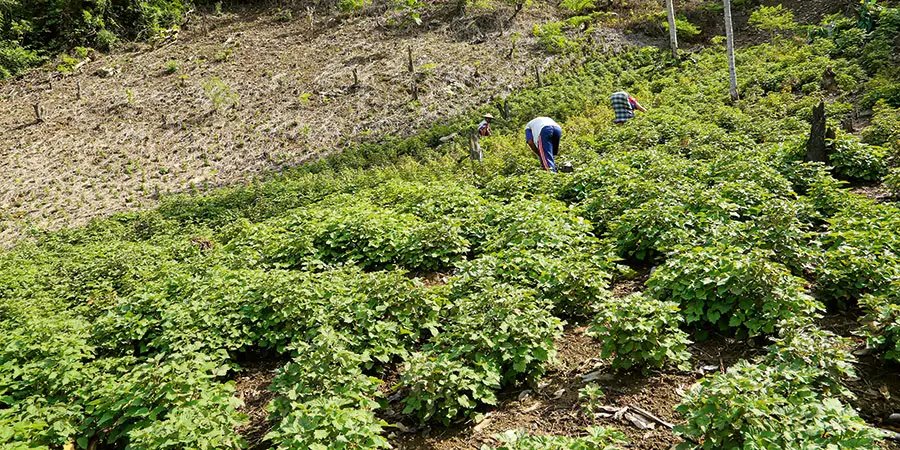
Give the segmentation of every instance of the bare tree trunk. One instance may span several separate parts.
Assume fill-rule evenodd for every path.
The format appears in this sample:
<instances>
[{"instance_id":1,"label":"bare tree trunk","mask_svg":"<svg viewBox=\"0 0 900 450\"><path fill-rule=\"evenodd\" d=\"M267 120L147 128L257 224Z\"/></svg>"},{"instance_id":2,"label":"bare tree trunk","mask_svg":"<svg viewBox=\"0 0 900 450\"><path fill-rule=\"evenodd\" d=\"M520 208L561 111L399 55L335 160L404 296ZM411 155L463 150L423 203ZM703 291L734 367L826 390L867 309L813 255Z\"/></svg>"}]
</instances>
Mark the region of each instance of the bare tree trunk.
<instances>
[{"instance_id":1,"label":"bare tree trunk","mask_svg":"<svg viewBox=\"0 0 900 450\"><path fill-rule=\"evenodd\" d=\"M810 135L807 145L807 149L805 161L816 162L821 162L825 164L829 162L828 140L829 136L833 136L833 131L828 130L826 121L825 106L824 101L820 101L818 105L813 108L812 123Z\"/></svg>"},{"instance_id":2,"label":"bare tree trunk","mask_svg":"<svg viewBox=\"0 0 900 450\"><path fill-rule=\"evenodd\" d=\"M79 100L83 99L82 98L82 85L80 80L78 80L76 86L76 98Z\"/></svg>"},{"instance_id":3,"label":"bare tree trunk","mask_svg":"<svg viewBox=\"0 0 900 450\"><path fill-rule=\"evenodd\" d=\"M537 85L539 88L543 87L543 83L541 77L540 70L539 66L535 66L534 71L536 81Z\"/></svg>"},{"instance_id":4,"label":"bare tree trunk","mask_svg":"<svg viewBox=\"0 0 900 450\"><path fill-rule=\"evenodd\" d=\"M670 45L673 57L677 59L678 57L678 49L677 32L675 18L674 4L674 0L666 0L666 6L667 10L668 20L670 35Z\"/></svg>"},{"instance_id":5,"label":"bare tree trunk","mask_svg":"<svg viewBox=\"0 0 900 450\"><path fill-rule=\"evenodd\" d=\"M727 54L730 76L730 94L732 101L736 101L739 99L739 95L737 87L737 78L734 51L734 38L731 8L731 0L724 0L725 26L726 30L727 50Z\"/></svg>"}]
</instances>

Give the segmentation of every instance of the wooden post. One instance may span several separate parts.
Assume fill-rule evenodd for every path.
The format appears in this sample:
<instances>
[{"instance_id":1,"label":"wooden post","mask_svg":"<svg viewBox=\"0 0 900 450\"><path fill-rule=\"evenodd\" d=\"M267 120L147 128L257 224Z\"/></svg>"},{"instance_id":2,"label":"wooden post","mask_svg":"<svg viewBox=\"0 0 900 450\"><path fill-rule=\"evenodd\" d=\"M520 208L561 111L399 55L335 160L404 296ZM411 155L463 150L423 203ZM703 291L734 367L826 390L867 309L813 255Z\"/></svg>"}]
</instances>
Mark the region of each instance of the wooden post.
<instances>
[{"instance_id":1,"label":"wooden post","mask_svg":"<svg viewBox=\"0 0 900 450\"><path fill-rule=\"evenodd\" d=\"M44 110L39 101L35 102L33 106L35 115L35 121L36 123L40 123L44 122Z\"/></svg>"},{"instance_id":2,"label":"wooden post","mask_svg":"<svg viewBox=\"0 0 900 450\"><path fill-rule=\"evenodd\" d=\"M538 88L543 87L542 78L541 80L540 70L539 66L536 65L534 69L535 77Z\"/></svg>"},{"instance_id":3,"label":"wooden post","mask_svg":"<svg viewBox=\"0 0 900 450\"><path fill-rule=\"evenodd\" d=\"M730 85L730 94L732 101L736 101L739 99L739 95L737 87L737 80L735 59L734 50L734 38L731 8L731 0L724 0L725 26L726 30L727 52L727 58L729 67Z\"/></svg>"},{"instance_id":4,"label":"wooden post","mask_svg":"<svg viewBox=\"0 0 900 450\"><path fill-rule=\"evenodd\" d=\"M670 39L670 45L673 57L677 59L678 57L677 51L678 49L677 33L675 17L674 6L674 0L666 0L666 4L668 19Z\"/></svg>"},{"instance_id":5,"label":"wooden post","mask_svg":"<svg viewBox=\"0 0 900 450\"><path fill-rule=\"evenodd\" d=\"M358 69L355 67L354 67L352 72L353 76L353 87L357 87L359 84Z\"/></svg>"},{"instance_id":6,"label":"wooden post","mask_svg":"<svg viewBox=\"0 0 900 450\"><path fill-rule=\"evenodd\" d=\"M409 46L408 47L408 71L410 74L414 73L413 57L412 53L412 49L411 45Z\"/></svg>"},{"instance_id":7,"label":"wooden post","mask_svg":"<svg viewBox=\"0 0 900 450\"><path fill-rule=\"evenodd\" d=\"M76 86L76 98L79 100L83 99L82 98L82 85L80 80L78 80Z\"/></svg>"}]
</instances>

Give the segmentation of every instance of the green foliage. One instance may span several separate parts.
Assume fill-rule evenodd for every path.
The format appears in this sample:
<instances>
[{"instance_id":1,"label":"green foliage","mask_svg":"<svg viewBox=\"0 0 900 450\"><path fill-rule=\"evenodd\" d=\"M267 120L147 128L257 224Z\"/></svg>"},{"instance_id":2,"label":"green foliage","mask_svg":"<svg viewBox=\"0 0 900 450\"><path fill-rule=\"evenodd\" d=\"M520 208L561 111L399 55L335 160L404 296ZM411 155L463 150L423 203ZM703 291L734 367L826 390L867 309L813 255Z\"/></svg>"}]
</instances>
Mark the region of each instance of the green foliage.
<instances>
[{"instance_id":1,"label":"green foliage","mask_svg":"<svg viewBox=\"0 0 900 450\"><path fill-rule=\"evenodd\" d=\"M501 387L501 377L499 369L492 361L480 360L464 362L452 354L428 352L413 353L406 363L400 383L402 387L409 389L409 393L403 400L405 414L413 413L422 421L436 420L446 424L460 415L473 415L475 407L481 404L495 405L497 401L494 391Z\"/></svg>"},{"instance_id":2,"label":"green foliage","mask_svg":"<svg viewBox=\"0 0 900 450\"><path fill-rule=\"evenodd\" d=\"M835 149L830 155L830 161L839 176L846 179L872 181L880 180L888 171L887 162L887 151L882 147L864 144L851 137L832 140Z\"/></svg>"},{"instance_id":3,"label":"green foliage","mask_svg":"<svg viewBox=\"0 0 900 450\"><path fill-rule=\"evenodd\" d=\"M685 17L676 16L675 21L675 25L678 38L688 41L698 36L702 33L701 29L692 23ZM667 34L669 31L669 25L668 20L661 22L661 24Z\"/></svg>"},{"instance_id":4,"label":"green foliage","mask_svg":"<svg viewBox=\"0 0 900 450\"><path fill-rule=\"evenodd\" d=\"M761 6L752 13L749 19L749 23L760 30L772 33L774 34L780 32L790 31L797 26L794 20L793 13L780 4L774 7L766 6Z\"/></svg>"},{"instance_id":5,"label":"green foliage","mask_svg":"<svg viewBox=\"0 0 900 450\"><path fill-rule=\"evenodd\" d=\"M900 362L900 281L894 281L890 286L878 293L864 296L860 301L866 312L866 316L862 320L864 326L861 330L862 335L866 338L868 346L885 352L884 358Z\"/></svg>"},{"instance_id":6,"label":"green foliage","mask_svg":"<svg viewBox=\"0 0 900 450\"><path fill-rule=\"evenodd\" d=\"M330 329L324 328L319 330L312 344L300 343L293 351L300 356L283 368L273 382L271 388L280 394L268 407L278 425L265 436L276 444L277 449L376 448L390 448L385 438L381 436L385 422L375 417L373 411L379 406L377 401L379 380L362 374L360 366L369 362L367 354L356 354L348 349L349 340Z\"/></svg>"},{"instance_id":7,"label":"green foliage","mask_svg":"<svg viewBox=\"0 0 900 450\"><path fill-rule=\"evenodd\" d=\"M649 299L639 293L620 299L610 300L597 306L597 312L587 333L602 342L602 358L613 357L612 368L629 369L633 367L650 368L657 368L672 364L683 370L689 370L689 359L690 355L686 349L690 343L686 334L678 328L683 319L679 314L679 307L677 303Z\"/></svg>"},{"instance_id":8,"label":"green foliage","mask_svg":"<svg viewBox=\"0 0 900 450\"><path fill-rule=\"evenodd\" d=\"M781 324L780 336L769 349L762 362L767 365L775 367L786 367L804 374L809 385L828 396L853 397L850 392L844 385L842 381L856 377L854 366L855 359L850 352L853 346L853 341L809 325L798 325L790 321Z\"/></svg>"},{"instance_id":9,"label":"green foliage","mask_svg":"<svg viewBox=\"0 0 900 450\"><path fill-rule=\"evenodd\" d=\"M221 110L238 106L239 98L237 93L233 92L230 86L218 77L213 77L203 82L203 90L212 105L214 110Z\"/></svg>"},{"instance_id":10,"label":"green foliage","mask_svg":"<svg viewBox=\"0 0 900 450\"><path fill-rule=\"evenodd\" d=\"M570 38L567 34L568 26L563 22L551 22L541 25L535 25L533 29L534 36L538 38L538 43L546 50L552 53L566 53L574 51L580 48L580 43Z\"/></svg>"},{"instance_id":11,"label":"green foliage","mask_svg":"<svg viewBox=\"0 0 900 450\"><path fill-rule=\"evenodd\" d=\"M700 448L705 449L736 448L769 449L798 448L848 448L863 449L874 448L879 435L861 420L852 408L841 403L839 399L821 394L811 387L808 373L789 366L768 366L742 361L731 367L727 373L708 376L693 387L676 410L687 418L687 423L676 427L676 433L690 440L678 446L684 449Z\"/></svg>"},{"instance_id":12,"label":"green foliage","mask_svg":"<svg viewBox=\"0 0 900 450\"><path fill-rule=\"evenodd\" d=\"M900 198L900 167L890 169L889 173L884 177L884 185L892 194L895 198Z\"/></svg>"},{"instance_id":13,"label":"green foliage","mask_svg":"<svg viewBox=\"0 0 900 450\"><path fill-rule=\"evenodd\" d=\"M842 301L857 298L864 294L878 291L900 277L900 254L897 250L900 246L900 209L892 205L871 205L860 205L844 210L829 220L829 229L822 237L821 242L824 253L821 260L815 269L818 291L827 298Z\"/></svg>"},{"instance_id":14,"label":"green foliage","mask_svg":"<svg viewBox=\"0 0 900 450\"><path fill-rule=\"evenodd\" d=\"M581 408L584 413L589 416L592 416L597 413L600 406L604 406L605 395L600 386L596 384L590 383L579 390L579 401L581 404Z\"/></svg>"},{"instance_id":15,"label":"green foliage","mask_svg":"<svg viewBox=\"0 0 900 450\"><path fill-rule=\"evenodd\" d=\"M805 292L803 280L791 274L786 267L770 260L771 253L760 249L744 250L733 247L718 245L706 247L681 248L653 273L647 283L651 295L656 298L680 303L687 324L699 322L716 326L721 330L736 329L754 335L773 332L777 323L783 319L796 318L807 321L823 307Z\"/></svg>"},{"instance_id":16,"label":"green foliage","mask_svg":"<svg viewBox=\"0 0 900 450\"><path fill-rule=\"evenodd\" d=\"M25 71L29 67L37 65L43 61L36 51L26 49L22 47L14 41L8 42L0 40L0 79L18 75Z\"/></svg>"},{"instance_id":17,"label":"green foliage","mask_svg":"<svg viewBox=\"0 0 900 450\"><path fill-rule=\"evenodd\" d=\"M169 60L165 63L164 70L167 74L173 74L177 73L180 69L180 65L179 65L178 61L173 60Z\"/></svg>"},{"instance_id":18,"label":"green foliage","mask_svg":"<svg viewBox=\"0 0 900 450\"><path fill-rule=\"evenodd\" d=\"M614 450L624 448L628 442L627 438L619 431L603 427L589 427L587 431L587 436L581 437L553 436L546 436L532 435L520 430L510 430L495 437L500 441L500 445L496 447L483 445L480 450Z\"/></svg>"}]
</instances>

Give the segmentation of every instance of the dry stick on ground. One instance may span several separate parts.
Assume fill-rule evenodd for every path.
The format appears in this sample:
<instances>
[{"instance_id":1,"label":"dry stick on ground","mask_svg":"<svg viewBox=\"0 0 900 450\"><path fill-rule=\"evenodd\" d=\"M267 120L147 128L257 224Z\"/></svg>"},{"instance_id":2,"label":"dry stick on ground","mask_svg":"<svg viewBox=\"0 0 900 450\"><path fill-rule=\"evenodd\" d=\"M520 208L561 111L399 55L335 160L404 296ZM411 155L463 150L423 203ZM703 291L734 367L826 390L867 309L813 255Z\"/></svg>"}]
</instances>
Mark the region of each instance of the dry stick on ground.
<instances>
[{"instance_id":1,"label":"dry stick on ground","mask_svg":"<svg viewBox=\"0 0 900 450\"><path fill-rule=\"evenodd\" d=\"M629 405L630 408L645 416L645 417L654 421L659 424L664 426L670 429L674 428L674 424L672 424L663 420L651 413L637 406Z\"/></svg>"},{"instance_id":2,"label":"dry stick on ground","mask_svg":"<svg viewBox=\"0 0 900 450\"><path fill-rule=\"evenodd\" d=\"M44 122L44 111L43 107L40 103L39 101L34 103L33 108L34 108L35 120L36 123L40 123Z\"/></svg>"},{"instance_id":3,"label":"dry stick on ground","mask_svg":"<svg viewBox=\"0 0 900 450\"><path fill-rule=\"evenodd\" d=\"M82 85L80 80L78 80L76 86L76 98L79 100L83 99L82 98Z\"/></svg>"},{"instance_id":4,"label":"dry stick on ground","mask_svg":"<svg viewBox=\"0 0 900 450\"><path fill-rule=\"evenodd\" d=\"M358 70L355 66L352 71L353 79L353 87L357 87L359 84Z\"/></svg>"},{"instance_id":5,"label":"dry stick on ground","mask_svg":"<svg viewBox=\"0 0 900 450\"><path fill-rule=\"evenodd\" d=\"M537 85L540 89L543 85L540 72L540 67L536 65L534 69L535 77Z\"/></svg>"}]
</instances>

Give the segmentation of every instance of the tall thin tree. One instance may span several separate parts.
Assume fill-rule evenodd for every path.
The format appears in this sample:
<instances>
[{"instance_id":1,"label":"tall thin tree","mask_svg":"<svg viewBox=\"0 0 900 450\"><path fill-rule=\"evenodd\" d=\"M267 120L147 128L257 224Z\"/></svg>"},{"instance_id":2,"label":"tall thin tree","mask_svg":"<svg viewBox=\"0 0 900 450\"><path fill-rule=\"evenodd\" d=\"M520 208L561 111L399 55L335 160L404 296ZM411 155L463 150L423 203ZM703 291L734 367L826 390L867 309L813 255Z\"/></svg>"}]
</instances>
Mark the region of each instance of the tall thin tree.
<instances>
[{"instance_id":1,"label":"tall thin tree","mask_svg":"<svg viewBox=\"0 0 900 450\"><path fill-rule=\"evenodd\" d=\"M731 0L723 0L724 2L725 25L726 33L727 58L729 67L730 81L730 94L732 101L736 101L739 99L739 95L737 87L737 79L734 49L734 38L731 8Z\"/></svg>"},{"instance_id":2,"label":"tall thin tree","mask_svg":"<svg viewBox=\"0 0 900 450\"><path fill-rule=\"evenodd\" d=\"M668 19L670 39L670 45L673 57L677 59L678 55L678 49L677 32L675 18L674 4L674 0L666 0L666 4Z\"/></svg>"}]
</instances>

